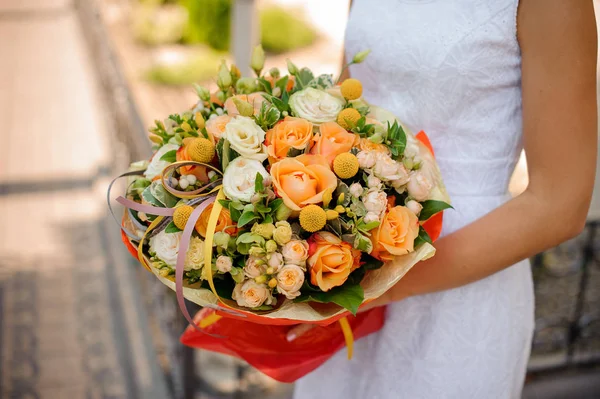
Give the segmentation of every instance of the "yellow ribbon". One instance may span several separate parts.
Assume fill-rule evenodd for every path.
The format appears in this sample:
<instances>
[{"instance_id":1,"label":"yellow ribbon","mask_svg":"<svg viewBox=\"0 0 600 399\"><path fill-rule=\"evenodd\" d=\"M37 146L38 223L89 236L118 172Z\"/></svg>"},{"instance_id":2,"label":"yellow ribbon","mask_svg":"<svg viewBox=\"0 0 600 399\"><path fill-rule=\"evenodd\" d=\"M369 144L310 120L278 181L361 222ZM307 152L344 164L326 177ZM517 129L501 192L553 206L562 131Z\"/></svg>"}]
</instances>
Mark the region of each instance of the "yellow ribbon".
<instances>
[{"instance_id":1,"label":"yellow ribbon","mask_svg":"<svg viewBox=\"0 0 600 399\"><path fill-rule=\"evenodd\" d=\"M204 318L200 321L199 326L202 330L203 329L214 324L220 320L223 317L215 313L213 313L208 316Z\"/></svg>"},{"instance_id":2,"label":"yellow ribbon","mask_svg":"<svg viewBox=\"0 0 600 399\"><path fill-rule=\"evenodd\" d=\"M346 342L348 360L351 360L353 355L353 346L354 338L352 330L347 318L348 317L342 317L339 321L340 326Z\"/></svg>"},{"instance_id":3,"label":"yellow ribbon","mask_svg":"<svg viewBox=\"0 0 600 399\"><path fill-rule=\"evenodd\" d=\"M137 252L139 262L150 272L152 272L151 267L147 263L145 257L143 253L143 245L147 236L164 218L163 216L157 216L155 220L149 226L142 237L138 245Z\"/></svg>"},{"instance_id":4,"label":"yellow ribbon","mask_svg":"<svg viewBox=\"0 0 600 399\"><path fill-rule=\"evenodd\" d=\"M213 204L213 207L208 221L206 233L204 255L205 261L204 270L203 270L205 278L208 282L212 292L220 302L224 304L217 292L213 282L212 263L213 239L219 216L223 208L219 201L225 199L225 196L222 189L220 189Z\"/></svg>"}]
</instances>

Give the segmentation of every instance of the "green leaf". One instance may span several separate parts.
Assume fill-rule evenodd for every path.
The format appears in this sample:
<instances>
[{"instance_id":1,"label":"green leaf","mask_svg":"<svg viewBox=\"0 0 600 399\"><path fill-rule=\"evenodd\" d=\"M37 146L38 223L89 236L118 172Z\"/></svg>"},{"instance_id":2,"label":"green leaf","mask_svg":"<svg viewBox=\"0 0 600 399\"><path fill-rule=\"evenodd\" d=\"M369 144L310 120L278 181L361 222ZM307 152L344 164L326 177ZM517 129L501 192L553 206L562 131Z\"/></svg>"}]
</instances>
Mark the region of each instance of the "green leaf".
<instances>
[{"instance_id":1,"label":"green leaf","mask_svg":"<svg viewBox=\"0 0 600 399\"><path fill-rule=\"evenodd\" d=\"M275 86L280 88L281 92L284 93L286 92L287 84L288 84L289 76L287 75L281 78L277 81Z\"/></svg>"},{"instance_id":2,"label":"green leaf","mask_svg":"<svg viewBox=\"0 0 600 399\"><path fill-rule=\"evenodd\" d=\"M161 182L158 180L153 182L149 187L150 191L155 198L166 207L173 208L179 201L179 199L168 192L164 187Z\"/></svg>"},{"instance_id":3,"label":"green leaf","mask_svg":"<svg viewBox=\"0 0 600 399\"><path fill-rule=\"evenodd\" d=\"M271 212L271 208L269 207L267 207L261 203L258 203L254 206L256 207L256 211L262 213L266 213Z\"/></svg>"},{"instance_id":4,"label":"green leaf","mask_svg":"<svg viewBox=\"0 0 600 399\"><path fill-rule=\"evenodd\" d=\"M258 307L252 308L252 310L257 311L265 311L272 310L273 308L273 306L267 305L263 305Z\"/></svg>"},{"instance_id":5,"label":"green leaf","mask_svg":"<svg viewBox=\"0 0 600 399\"><path fill-rule=\"evenodd\" d=\"M346 309L355 315L357 314L359 307L364 300L364 292L362 288L359 284L351 285L347 283L339 287L336 287L326 292L311 292L303 294L294 300L294 302L307 302L334 303Z\"/></svg>"},{"instance_id":6,"label":"green leaf","mask_svg":"<svg viewBox=\"0 0 600 399\"><path fill-rule=\"evenodd\" d=\"M362 234L361 233L357 233L356 235L356 239L354 243L354 247L359 250L363 252L369 253L373 250L373 245L370 239Z\"/></svg>"},{"instance_id":7,"label":"green leaf","mask_svg":"<svg viewBox=\"0 0 600 399\"><path fill-rule=\"evenodd\" d=\"M167 226L165 229L165 232L168 233L177 233L183 231L177 227L172 220Z\"/></svg>"},{"instance_id":8,"label":"green leaf","mask_svg":"<svg viewBox=\"0 0 600 399\"><path fill-rule=\"evenodd\" d=\"M232 268L229 273L230 273L234 281L239 284L244 282L245 278L243 271L243 269L238 267L232 267Z\"/></svg>"},{"instance_id":9,"label":"green leaf","mask_svg":"<svg viewBox=\"0 0 600 399\"><path fill-rule=\"evenodd\" d=\"M314 76L311 70L305 67L301 69L295 74L295 75L297 79L297 84L299 84L302 88L307 86L314 78Z\"/></svg>"},{"instance_id":10,"label":"green leaf","mask_svg":"<svg viewBox=\"0 0 600 399\"><path fill-rule=\"evenodd\" d=\"M233 276L227 275L215 275L213 281L216 290L218 295L222 298L231 300L233 291L235 286L235 282L232 277ZM201 287L207 289L211 289L207 281L202 281ZM226 278L217 278L218 276L222 276Z\"/></svg>"},{"instance_id":11,"label":"green leaf","mask_svg":"<svg viewBox=\"0 0 600 399\"><path fill-rule=\"evenodd\" d=\"M304 153L304 149L297 149L292 147L288 150L287 157L290 158L296 157L303 154Z\"/></svg>"},{"instance_id":12,"label":"green leaf","mask_svg":"<svg viewBox=\"0 0 600 399\"><path fill-rule=\"evenodd\" d=\"M272 91L271 83L265 79L261 77L260 76L257 80L259 86L262 90L263 91L271 95Z\"/></svg>"},{"instance_id":13,"label":"green leaf","mask_svg":"<svg viewBox=\"0 0 600 399\"><path fill-rule=\"evenodd\" d=\"M273 217L270 215L266 215L263 220L263 223L273 223Z\"/></svg>"},{"instance_id":14,"label":"green leaf","mask_svg":"<svg viewBox=\"0 0 600 399\"><path fill-rule=\"evenodd\" d=\"M162 161L164 161L172 163L176 161L176 154L177 150L172 150L167 152L159 159Z\"/></svg>"},{"instance_id":15,"label":"green leaf","mask_svg":"<svg viewBox=\"0 0 600 399\"><path fill-rule=\"evenodd\" d=\"M277 210L283 203L283 199L279 198L277 198L269 203L269 207L271 208L273 212Z\"/></svg>"},{"instance_id":16,"label":"green leaf","mask_svg":"<svg viewBox=\"0 0 600 399\"><path fill-rule=\"evenodd\" d=\"M219 202L223 208L227 208L228 210L230 203L233 201L220 199Z\"/></svg>"},{"instance_id":17,"label":"green leaf","mask_svg":"<svg viewBox=\"0 0 600 399\"><path fill-rule=\"evenodd\" d=\"M252 212L247 212L249 211L242 213L238 220L238 227L240 228L255 220L258 216Z\"/></svg>"},{"instance_id":18,"label":"green leaf","mask_svg":"<svg viewBox=\"0 0 600 399\"><path fill-rule=\"evenodd\" d=\"M238 222L238 221L241 216L241 211L237 209L231 204L230 205L229 209L230 213L230 216L233 222Z\"/></svg>"},{"instance_id":19,"label":"green leaf","mask_svg":"<svg viewBox=\"0 0 600 399\"><path fill-rule=\"evenodd\" d=\"M368 254L364 253L362 254L361 255L361 264L365 269L366 270L375 270L380 268L383 266L384 262L375 258Z\"/></svg>"},{"instance_id":20,"label":"green leaf","mask_svg":"<svg viewBox=\"0 0 600 399\"><path fill-rule=\"evenodd\" d=\"M261 244L261 245L265 243L265 239L261 236L257 234L249 232L247 232L242 234L236 239L236 244L241 244L256 243Z\"/></svg>"},{"instance_id":21,"label":"green leaf","mask_svg":"<svg viewBox=\"0 0 600 399\"><path fill-rule=\"evenodd\" d=\"M262 174L259 172L257 172L255 180L255 192L257 193L261 193L264 191L263 178Z\"/></svg>"},{"instance_id":22,"label":"green leaf","mask_svg":"<svg viewBox=\"0 0 600 399\"><path fill-rule=\"evenodd\" d=\"M160 207L164 207L164 204L163 204L154 197L151 192L150 186L149 186L143 191L141 196L143 200L149 203L154 206Z\"/></svg>"},{"instance_id":23,"label":"green leaf","mask_svg":"<svg viewBox=\"0 0 600 399\"><path fill-rule=\"evenodd\" d=\"M234 200L232 200L230 206L232 207L237 210L238 210L242 211L244 208L244 203L243 205L240 201Z\"/></svg>"},{"instance_id":24,"label":"green leaf","mask_svg":"<svg viewBox=\"0 0 600 399\"><path fill-rule=\"evenodd\" d=\"M432 240L428 234L422 226L420 226L419 229L419 234L417 238L415 239L414 246L417 247L421 245L426 242L430 244L432 244Z\"/></svg>"},{"instance_id":25,"label":"green leaf","mask_svg":"<svg viewBox=\"0 0 600 399\"><path fill-rule=\"evenodd\" d=\"M357 228L362 231L367 232L379 226L381 222L377 221L371 221L373 222L366 223L362 222L358 224Z\"/></svg>"},{"instance_id":26,"label":"green leaf","mask_svg":"<svg viewBox=\"0 0 600 399\"><path fill-rule=\"evenodd\" d=\"M419 221L425 221L427 220L436 214L446 209L452 208L453 209L451 205L443 201L432 200L428 200L421 203L423 207L419 216Z\"/></svg>"}]
</instances>

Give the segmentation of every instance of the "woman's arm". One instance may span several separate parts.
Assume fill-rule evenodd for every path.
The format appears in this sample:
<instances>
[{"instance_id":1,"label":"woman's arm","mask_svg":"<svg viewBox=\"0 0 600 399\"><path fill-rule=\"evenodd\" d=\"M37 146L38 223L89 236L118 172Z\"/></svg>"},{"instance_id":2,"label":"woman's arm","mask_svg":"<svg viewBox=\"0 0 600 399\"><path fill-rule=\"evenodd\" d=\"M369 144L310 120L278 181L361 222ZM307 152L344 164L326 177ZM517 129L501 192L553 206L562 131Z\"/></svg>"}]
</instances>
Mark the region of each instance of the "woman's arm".
<instances>
[{"instance_id":1,"label":"woman's arm","mask_svg":"<svg viewBox=\"0 0 600 399\"><path fill-rule=\"evenodd\" d=\"M597 56L597 39L594 12L592 0L572 2L561 0L521 0L518 21L518 37L522 51L522 83L524 144L528 160L529 185L524 193L471 224L439 240L436 244L437 255L414 268L381 298L367 305L365 309L410 297L449 289L475 282L579 234L584 227L593 188L597 148L596 64ZM305 324L290 331L290 340L309 329Z\"/></svg>"},{"instance_id":2,"label":"woman's arm","mask_svg":"<svg viewBox=\"0 0 600 399\"><path fill-rule=\"evenodd\" d=\"M597 148L597 130L596 76L597 42L596 27L592 0L569 2L561 0L521 0L518 22L518 37L522 52L522 82L524 143L528 163L529 185L525 192L487 215L460 230L441 239L436 243L437 253L435 257L415 267L375 305L423 294L454 288L479 280L577 235L584 227L593 188Z\"/></svg>"}]
</instances>

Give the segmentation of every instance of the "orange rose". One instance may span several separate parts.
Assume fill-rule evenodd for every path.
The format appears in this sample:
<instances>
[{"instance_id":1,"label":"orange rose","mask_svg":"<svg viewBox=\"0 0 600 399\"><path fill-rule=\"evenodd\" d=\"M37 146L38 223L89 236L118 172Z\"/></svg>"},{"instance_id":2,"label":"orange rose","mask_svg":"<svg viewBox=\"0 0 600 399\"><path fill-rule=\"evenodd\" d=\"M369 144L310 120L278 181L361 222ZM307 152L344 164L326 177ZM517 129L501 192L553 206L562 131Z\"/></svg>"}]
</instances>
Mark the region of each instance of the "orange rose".
<instances>
[{"instance_id":1,"label":"orange rose","mask_svg":"<svg viewBox=\"0 0 600 399\"><path fill-rule=\"evenodd\" d=\"M333 234L328 232L321 231L312 235L309 239L309 257L307 261L311 278L311 284L318 286L322 291L328 291L334 287L341 286L347 279L351 272L360 267L360 260L361 252L353 247L348 243L343 241Z\"/></svg>"},{"instance_id":2,"label":"orange rose","mask_svg":"<svg viewBox=\"0 0 600 399\"><path fill-rule=\"evenodd\" d=\"M334 190L337 186L337 178L323 157L311 155L302 155L294 158L286 158L273 164L270 171L277 194L282 198L286 206L295 211L300 211L302 207L312 204L322 203L324 191L328 189Z\"/></svg>"},{"instance_id":3,"label":"orange rose","mask_svg":"<svg viewBox=\"0 0 600 399\"><path fill-rule=\"evenodd\" d=\"M222 231L232 236L237 235L237 229L235 225L230 216L229 210L223 208L218 218L217 224L214 232L220 232ZM206 236L207 227L211 212L213 208L213 204L210 204L202 213L196 223L195 228L198 233L203 237L207 237Z\"/></svg>"},{"instance_id":4,"label":"orange rose","mask_svg":"<svg viewBox=\"0 0 600 399\"><path fill-rule=\"evenodd\" d=\"M230 120L231 120L231 116L227 115L221 115L207 120L205 126L207 132L212 139L215 143L219 141L222 134L224 133L225 127Z\"/></svg>"},{"instance_id":5,"label":"orange rose","mask_svg":"<svg viewBox=\"0 0 600 399\"><path fill-rule=\"evenodd\" d=\"M288 116L282 121L278 123L266 133L266 137L268 148L269 159L272 163L287 157L288 151L292 148L299 150L304 150L312 137L313 124L304 119Z\"/></svg>"},{"instance_id":6,"label":"orange rose","mask_svg":"<svg viewBox=\"0 0 600 399\"><path fill-rule=\"evenodd\" d=\"M198 180L204 183L208 183L209 180L206 167L202 166L181 166L178 171L183 175L187 175L191 174L195 175ZM183 140L183 145L177 150L176 155L176 161L192 161L188 153L186 145L192 138L187 138Z\"/></svg>"},{"instance_id":7,"label":"orange rose","mask_svg":"<svg viewBox=\"0 0 600 399\"><path fill-rule=\"evenodd\" d=\"M372 151L384 153L388 155L390 155L390 151L388 147L386 145L382 144L378 144L366 138L361 138L358 142L356 146L358 148L362 151Z\"/></svg>"},{"instance_id":8,"label":"orange rose","mask_svg":"<svg viewBox=\"0 0 600 399\"><path fill-rule=\"evenodd\" d=\"M332 164L335 157L339 154L349 152L357 139L356 135L348 132L335 122L325 122L320 125L318 134L316 134L313 140L315 144L311 150L311 154L316 154L325 156L330 165Z\"/></svg>"},{"instance_id":9,"label":"orange rose","mask_svg":"<svg viewBox=\"0 0 600 399\"><path fill-rule=\"evenodd\" d=\"M418 235L419 231L419 222L417 216L407 208L403 206L396 206L387 210L382 219L380 226L371 232L374 247L371 255L381 260L386 261L392 260L394 256L404 255L414 251L414 242Z\"/></svg>"},{"instance_id":10,"label":"orange rose","mask_svg":"<svg viewBox=\"0 0 600 399\"><path fill-rule=\"evenodd\" d=\"M230 117L234 116L239 115L237 108L233 101L234 97L241 99L240 100L249 102L253 106L254 110L254 115L258 114L261 108L262 104L265 100L262 92L258 92L247 95L242 94L231 97L226 100L224 104L224 107Z\"/></svg>"}]
</instances>

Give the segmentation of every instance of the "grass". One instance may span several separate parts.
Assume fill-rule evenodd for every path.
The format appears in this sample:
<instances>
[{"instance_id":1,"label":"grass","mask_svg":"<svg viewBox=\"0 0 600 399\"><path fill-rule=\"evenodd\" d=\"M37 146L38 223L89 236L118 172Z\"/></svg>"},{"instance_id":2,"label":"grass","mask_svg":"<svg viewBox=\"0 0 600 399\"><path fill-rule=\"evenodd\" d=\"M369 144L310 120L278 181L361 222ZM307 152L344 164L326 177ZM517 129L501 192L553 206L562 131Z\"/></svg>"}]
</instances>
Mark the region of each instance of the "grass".
<instances>
[{"instance_id":1,"label":"grass","mask_svg":"<svg viewBox=\"0 0 600 399\"><path fill-rule=\"evenodd\" d=\"M270 7L261 11L260 16L261 40L262 45L265 50L272 53L281 53L307 46L313 43L317 36L315 30L301 18L297 17L290 11L277 7Z\"/></svg>"},{"instance_id":2,"label":"grass","mask_svg":"<svg viewBox=\"0 0 600 399\"><path fill-rule=\"evenodd\" d=\"M153 83L167 85L182 86L209 80L216 76L217 70L223 56L223 54L212 50L204 50L200 53L187 56L181 61L173 63L160 63L149 68L144 75L147 80Z\"/></svg>"}]
</instances>

